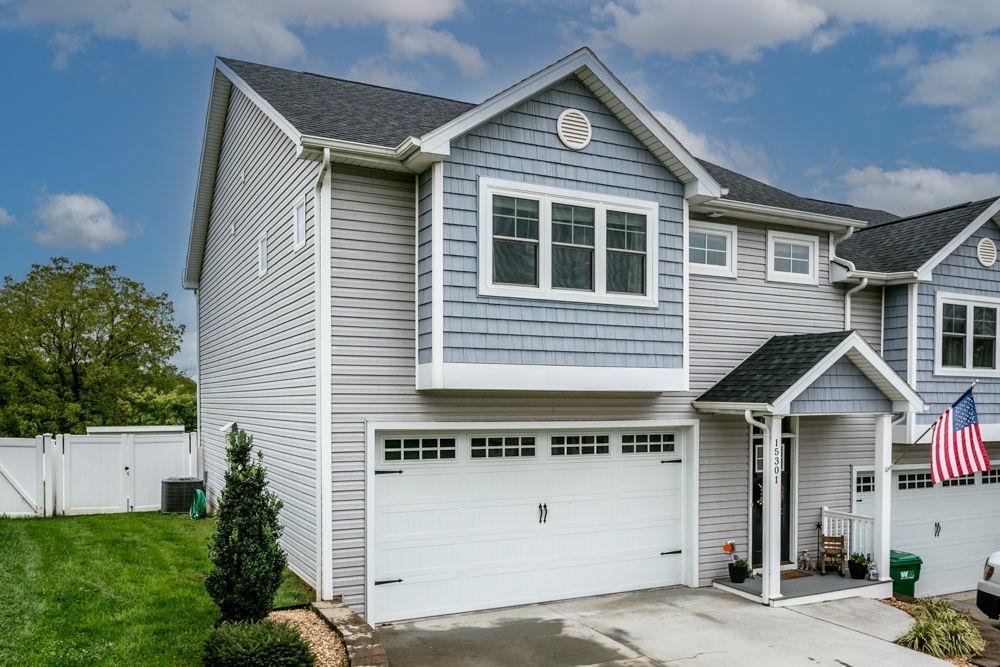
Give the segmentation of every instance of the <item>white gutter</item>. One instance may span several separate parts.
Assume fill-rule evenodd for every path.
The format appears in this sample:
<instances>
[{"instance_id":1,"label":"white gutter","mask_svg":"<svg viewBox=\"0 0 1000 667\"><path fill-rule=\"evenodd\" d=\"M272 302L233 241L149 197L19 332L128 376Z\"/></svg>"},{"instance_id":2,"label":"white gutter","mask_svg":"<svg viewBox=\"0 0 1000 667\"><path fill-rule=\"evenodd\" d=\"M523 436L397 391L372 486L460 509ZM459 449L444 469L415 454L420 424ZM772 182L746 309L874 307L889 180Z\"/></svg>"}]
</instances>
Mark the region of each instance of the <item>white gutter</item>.
<instances>
[{"instance_id":1,"label":"white gutter","mask_svg":"<svg viewBox=\"0 0 1000 667\"><path fill-rule=\"evenodd\" d=\"M838 264L846 268L849 276L856 271L856 266L850 261L836 255L836 246L852 237L855 229L851 226L843 236L837 237L831 233L830 238L829 256L830 261ZM862 277L859 283L845 292L844 311L844 329L849 331L852 327L852 322L851 303L853 294L866 288L869 283L869 277Z\"/></svg>"},{"instance_id":2,"label":"white gutter","mask_svg":"<svg viewBox=\"0 0 1000 667\"><path fill-rule=\"evenodd\" d=\"M859 284L856 285L845 292L844 319L844 329L849 330L852 328L851 323L851 298L854 293L864 289L868 286L869 280L868 278L862 278Z\"/></svg>"},{"instance_id":3,"label":"white gutter","mask_svg":"<svg viewBox=\"0 0 1000 667\"><path fill-rule=\"evenodd\" d=\"M726 199L716 199L694 206L697 212L709 213L713 211L720 211L736 214L748 220L761 220L800 226L807 226L827 230L837 230L848 228L864 227L868 224L864 221L822 214L812 213L778 207Z\"/></svg>"},{"instance_id":4,"label":"white gutter","mask_svg":"<svg viewBox=\"0 0 1000 667\"><path fill-rule=\"evenodd\" d=\"M316 403L317 445L317 558L316 593L319 600L332 599L333 544L332 533L333 516L332 497L332 268L332 181L330 148L324 148L321 168L314 187L315 250L316 371L317 398Z\"/></svg>"}]
</instances>

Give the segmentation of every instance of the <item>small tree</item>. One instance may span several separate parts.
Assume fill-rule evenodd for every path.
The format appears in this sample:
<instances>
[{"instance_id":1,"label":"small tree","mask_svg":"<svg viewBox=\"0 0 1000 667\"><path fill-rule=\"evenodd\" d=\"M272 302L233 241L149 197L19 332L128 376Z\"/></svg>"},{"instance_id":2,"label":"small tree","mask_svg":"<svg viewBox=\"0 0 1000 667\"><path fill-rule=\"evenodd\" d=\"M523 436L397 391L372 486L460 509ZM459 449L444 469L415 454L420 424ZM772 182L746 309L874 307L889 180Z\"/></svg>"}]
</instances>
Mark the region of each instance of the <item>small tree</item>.
<instances>
[{"instance_id":1,"label":"small tree","mask_svg":"<svg viewBox=\"0 0 1000 667\"><path fill-rule=\"evenodd\" d=\"M286 564L286 556L277 542L283 530L277 518L283 503L267 488L266 472L262 464L263 454L258 451L256 462L252 456L253 437L242 430L228 435L227 461L229 465L219 503L216 531L209 544L210 557L214 565L206 580L206 588L222 612L222 621L234 622L239 621L258 622L269 613Z\"/></svg>"}]
</instances>

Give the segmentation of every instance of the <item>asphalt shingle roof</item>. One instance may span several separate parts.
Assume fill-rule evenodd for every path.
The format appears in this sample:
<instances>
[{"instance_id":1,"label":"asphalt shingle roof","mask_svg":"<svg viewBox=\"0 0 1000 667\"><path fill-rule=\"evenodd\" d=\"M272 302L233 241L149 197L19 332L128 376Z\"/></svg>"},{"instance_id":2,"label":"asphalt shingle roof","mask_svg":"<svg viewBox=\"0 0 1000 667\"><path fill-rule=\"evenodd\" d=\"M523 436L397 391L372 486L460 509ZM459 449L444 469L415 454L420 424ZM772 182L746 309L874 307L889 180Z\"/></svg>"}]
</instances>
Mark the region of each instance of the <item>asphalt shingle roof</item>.
<instances>
[{"instance_id":1,"label":"asphalt shingle roof","mask_svg":"<svg viewBox=\"0 0 1000 667\"><path fill-rule=\"evenodd\" d=\"M421 94L225 58L219 59L239 76L302 134L393 148L410 136L420 136L454 118L476 105L469 103Z\"/></svg>"},{"instance_id":2,"label":"asphalt shingle roof","mask_svg":"<svg viewBox=\"0 0 1000 667\"><path fill-rule=\"evenodd\" d=\"M239 76L302 134L393 148L410 136L420 136L473 108L475 104L439 97L226 58L219 59ZM698 160L728 192L727 199L866 221L873 225L899 219L891 213L798 196L705 160Z\"/></svg>"},{"instance_id":3,"label":"asphalt shingle roof","mask_svg":"<svg viewBox=\"0 0 1000 667\"><path fill-rule=\"evenodd\" d=\"M913 271L917 270L996 201L995 197L907 217L874 227L858 230L851 238L837 246L837 255L854 263L858 270L875 271L888 273Z\"/></svg>"},{"instance_id":4,"label":"asphalt shingle roof","mask_svg":"<svg viewBox=\"0 0 1000 667\"><path fill-rule=\"evenodd\" d=\"M721 186L728 189L725 199L840 217L864 221L874 225L897 220L899 216L883 210L869 209L833 202L803 197L793 194L700 158L699 161Z\"/></svg>"},{"instance_id":5,"label":"asphalt shingle roof","mask_svg":"<svg viewBox=\"0 0 1000 667\"><path fill-rule=\"evenodd\" d=\"M853 331L835 331L833 332L773 337L731 372L696 400L706 402L743 403L771 403L776 400L797 381L850 335Z\"/></svg>"}]
</instances>

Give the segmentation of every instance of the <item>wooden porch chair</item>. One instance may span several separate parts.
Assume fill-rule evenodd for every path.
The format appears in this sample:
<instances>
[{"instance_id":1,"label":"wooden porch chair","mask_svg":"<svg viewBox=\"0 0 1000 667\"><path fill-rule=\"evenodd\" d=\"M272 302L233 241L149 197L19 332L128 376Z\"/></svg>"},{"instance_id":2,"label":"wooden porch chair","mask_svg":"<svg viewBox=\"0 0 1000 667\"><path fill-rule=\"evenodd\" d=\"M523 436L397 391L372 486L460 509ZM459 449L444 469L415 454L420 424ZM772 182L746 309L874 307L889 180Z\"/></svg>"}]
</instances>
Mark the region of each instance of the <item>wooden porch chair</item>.
<instances>
[{"instance_id":1,"label":"wooden porch chair","mask_svg":"<svg viewBox=\"0 0 1000 667\"><path fill-rule=\"evenodd\" d=\"M820 542L819 565L820 573L825 575L828 566L832 567L839 571L841 576L845 576L847 567L847 555L845 549L845 540L844 536L821 535Z\"/></svg>"}]
</instances>

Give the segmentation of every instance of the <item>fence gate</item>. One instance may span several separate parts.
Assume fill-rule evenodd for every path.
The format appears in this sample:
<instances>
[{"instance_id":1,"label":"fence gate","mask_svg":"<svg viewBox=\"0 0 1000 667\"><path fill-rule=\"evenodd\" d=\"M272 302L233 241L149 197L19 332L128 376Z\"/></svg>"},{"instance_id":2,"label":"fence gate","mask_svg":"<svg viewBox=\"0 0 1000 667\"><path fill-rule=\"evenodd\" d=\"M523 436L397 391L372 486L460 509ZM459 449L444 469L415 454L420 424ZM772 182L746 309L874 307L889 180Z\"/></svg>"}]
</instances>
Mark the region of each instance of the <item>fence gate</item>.
<instances>
[{"instance_id":1,"label":"fence gate","mask_svg":"<svg viewBox=\"0 0 1000 667\"><path fill-rule=\"evenodd\" d=\"M0 515L16 517L39 516L46 513L45 491L46 485L45 465L46 461L46 447L52 443L40 436L36 438L0 438Z\"/></svg>"}]
</instances>

